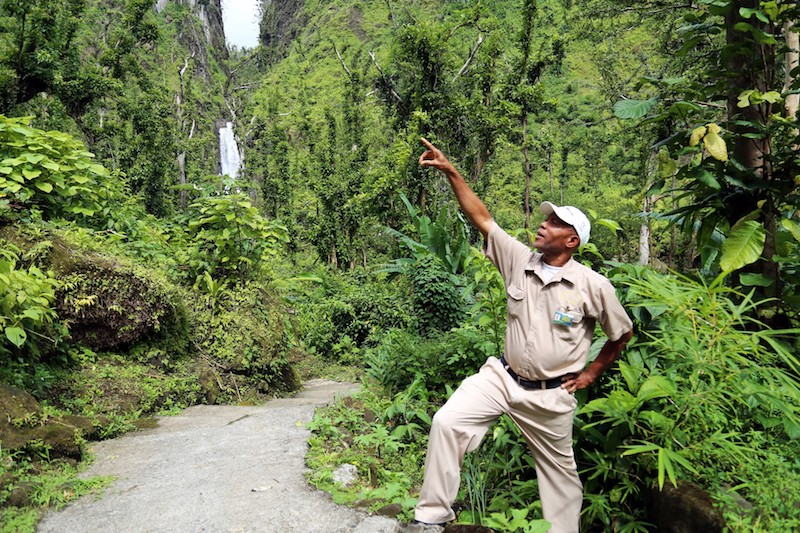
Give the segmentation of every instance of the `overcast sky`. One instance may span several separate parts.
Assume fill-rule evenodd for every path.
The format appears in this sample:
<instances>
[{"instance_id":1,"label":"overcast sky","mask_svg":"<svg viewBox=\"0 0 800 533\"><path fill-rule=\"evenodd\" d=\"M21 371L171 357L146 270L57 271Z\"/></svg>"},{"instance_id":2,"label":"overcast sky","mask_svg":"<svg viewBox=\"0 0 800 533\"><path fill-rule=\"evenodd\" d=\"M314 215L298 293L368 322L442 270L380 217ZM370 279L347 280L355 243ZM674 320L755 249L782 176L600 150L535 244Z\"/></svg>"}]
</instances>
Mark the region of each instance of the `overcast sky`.
<instances>
[{"instance_id":1,"label":"overcast sky","mask_svg":"<svg viewBox=\"0 0 800 533\"><path fill-rule=\"evenodd\" d=\"M230 45L235 45L241 48L244 47L252 48L256 46L258 42L259 25L258 14L258 8L259 0L222 0L223 21L226 38L226 42Z\"/></svg>"}]
</instances>

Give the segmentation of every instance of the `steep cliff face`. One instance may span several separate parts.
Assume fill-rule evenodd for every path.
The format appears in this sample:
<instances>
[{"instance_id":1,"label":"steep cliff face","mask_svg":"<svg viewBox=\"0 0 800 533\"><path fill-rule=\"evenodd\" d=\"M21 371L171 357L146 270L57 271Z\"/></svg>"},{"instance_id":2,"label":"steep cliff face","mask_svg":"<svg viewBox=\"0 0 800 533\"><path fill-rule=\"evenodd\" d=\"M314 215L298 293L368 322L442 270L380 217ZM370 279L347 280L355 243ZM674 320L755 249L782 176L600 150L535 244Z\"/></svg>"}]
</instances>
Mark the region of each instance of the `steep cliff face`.
<instances>
[{"instance_id":1,"label":"steep cliff face","mask_svg":"<svg viewBox=\"0 0 800 533\"><path fill-rule=\"evenodd\" d=\"M268 52L268 56L273 60L282 57L289 44L306 23L304 13L305 0L263 0L262 6L263 14L260 26L260 43Z\"/></svg>"},{"instance_id":2,"label":"steep cliff face","mask_svg":"<svg viewBox=\"0 0 800 533\"><path fill-rule=\"evenodd\" d=\"M206 56L209 51L219 58L227 58L228 54L225 39L222 13L221 0L157 0L155 7L156 12L162 13L169 4L173 4L188 7L191 13L199 22L200 32L194 24L179 24L178 29L178 38L181 43L188 47L195 57L202 58ZM207 64L205 73L207 77Z\"/></svg>"}]
</instances>

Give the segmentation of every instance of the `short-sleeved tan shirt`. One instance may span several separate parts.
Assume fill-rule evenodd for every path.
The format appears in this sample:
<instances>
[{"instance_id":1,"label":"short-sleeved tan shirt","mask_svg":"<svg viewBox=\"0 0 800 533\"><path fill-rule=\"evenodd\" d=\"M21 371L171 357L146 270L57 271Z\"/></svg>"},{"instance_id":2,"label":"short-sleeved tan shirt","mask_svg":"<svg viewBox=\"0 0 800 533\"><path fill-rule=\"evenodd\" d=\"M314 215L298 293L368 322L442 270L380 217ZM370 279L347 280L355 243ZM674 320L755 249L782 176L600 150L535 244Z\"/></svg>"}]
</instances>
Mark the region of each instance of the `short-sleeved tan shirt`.
<instances>
[{"instance_id":1,"label":"short-sleeved tan shirt","mask_svg":"<svg viewBox=\"0 0 800 533\"><path fill-rule=\"evenodd\" d=\"M504 353L507 362L522 377L533 380L551 379L565 374L581 372L586 364L595 326L598 322L609 340L615 341L632 329L632 323L617 297L613 286L607 278L572 259L545 285L542 278L542 255L512 237L493 222L485 244L485 255L496 265L505 281L507 296L508 314Z\"/></svg>"}]
</instances>

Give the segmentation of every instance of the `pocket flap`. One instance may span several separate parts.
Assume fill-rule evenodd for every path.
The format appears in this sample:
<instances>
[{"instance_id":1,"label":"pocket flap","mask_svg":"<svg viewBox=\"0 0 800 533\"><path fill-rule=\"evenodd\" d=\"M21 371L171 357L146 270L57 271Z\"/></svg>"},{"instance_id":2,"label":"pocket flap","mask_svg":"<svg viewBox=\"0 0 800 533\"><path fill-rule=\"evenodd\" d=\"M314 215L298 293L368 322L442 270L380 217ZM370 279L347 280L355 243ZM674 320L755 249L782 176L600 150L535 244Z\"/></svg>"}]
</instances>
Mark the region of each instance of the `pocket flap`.
<instances>
[{"instance_id":1,"label":"pocket flap","mask_svg":"<svg viewBox=\"0 0 800 533\"><path fill-rule=\"evenodd\" d=\"M525 298L526 294L524 290L513 284L510 284L507 288L507 293L510 298L517 301L521 301Z\"/></svg>"}]
</instances>

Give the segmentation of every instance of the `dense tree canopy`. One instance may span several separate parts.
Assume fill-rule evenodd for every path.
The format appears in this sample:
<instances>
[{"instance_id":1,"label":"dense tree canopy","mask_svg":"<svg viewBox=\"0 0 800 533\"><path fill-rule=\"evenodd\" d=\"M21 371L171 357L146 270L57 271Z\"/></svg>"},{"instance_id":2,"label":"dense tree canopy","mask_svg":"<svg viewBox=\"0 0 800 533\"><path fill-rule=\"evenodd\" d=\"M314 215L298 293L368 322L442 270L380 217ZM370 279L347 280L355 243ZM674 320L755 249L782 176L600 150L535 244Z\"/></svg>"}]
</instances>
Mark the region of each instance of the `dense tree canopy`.
<instances>
[{"instance_id":1,"label":"dense tree canopy","mask_svg":"<svg viewBox=\"0 0 800 533\"><path fill-rule=\"evenodd\" d=\"M691 481L711 494L730 530L741 531L761 522L776 531L798 528L797 500L800 411L798 328L800 324L798 77L798 8L796 2L703 0L690 4L668 1L428 0L264 2L260 45L255 49L226 49L219 0L0 0L0 337L0 380L33 391L55 409L108 419L99 397L138 383L137 404L111 420L105 434L114 435L132 418L194 403L258 400L296 386L297 368L318 357L324 368L345 364L364 376L366 395L335 416L315 420L315 484L337 492L328 477L332 461L358 463L368 484L340 498L396 502L408 514L410 494L416 491L429 416L459 381L502 348L506 294L500 278L479 251L479 235L461 218L446 178L417 165L423 135L445 151L500 224L525 242L538 225L540 201L580 206L593 221L592 237L577 259L611 276L635 321L638 335L612 376L584 396L577 420L586 488L584 527L645 532L652 492ZM503 531L537 530L536 479L512 424L502 420L480 452L468 459L464 519ZM219 129L232 121L243 165L236 179L220 175ZM0 457L0 479L25 480L25 467L5 476L4 466L42 450L31 445ZM740 494L754 502L754 511L734 504ZM35 426L47 416L13 421ZM0 505L11 490L0 486ZM789 495L773 492L783 482Z\"/></svg>"}]
</instances>

